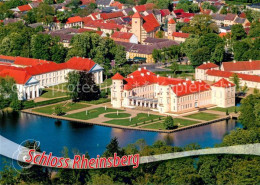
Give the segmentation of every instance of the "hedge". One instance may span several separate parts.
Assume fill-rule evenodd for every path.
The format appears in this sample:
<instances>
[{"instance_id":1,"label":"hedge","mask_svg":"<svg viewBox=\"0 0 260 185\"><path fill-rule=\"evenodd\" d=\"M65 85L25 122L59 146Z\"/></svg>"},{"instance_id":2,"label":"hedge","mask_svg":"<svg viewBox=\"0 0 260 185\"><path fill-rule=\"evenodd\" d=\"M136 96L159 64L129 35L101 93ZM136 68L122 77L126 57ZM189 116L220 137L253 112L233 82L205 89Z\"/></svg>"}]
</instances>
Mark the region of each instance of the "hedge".
<instances>
[{"instance_id":1,"label":"hedge","mask_svg":"<svg viewBox=\"0 0 260 185\"><path fill-rule=\"evenodd\" d=\"M58 98L44 101L35 103L33 100L29 101L26 101L22 102L22 109L26 109L33 108L38 106L42 106L50 104L58 103L63 101L70 100L70 98L68 97L64 97L62 98Z\"/></svg>"}]
</instances>

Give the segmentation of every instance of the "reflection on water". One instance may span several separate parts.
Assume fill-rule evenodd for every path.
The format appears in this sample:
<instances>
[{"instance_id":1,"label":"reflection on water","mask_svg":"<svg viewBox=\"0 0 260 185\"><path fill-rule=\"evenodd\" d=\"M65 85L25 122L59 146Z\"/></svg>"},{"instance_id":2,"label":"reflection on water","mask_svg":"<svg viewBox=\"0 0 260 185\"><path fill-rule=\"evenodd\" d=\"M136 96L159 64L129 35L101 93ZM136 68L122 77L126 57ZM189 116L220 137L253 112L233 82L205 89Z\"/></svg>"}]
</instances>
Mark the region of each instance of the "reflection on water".
<instances>
[{"instance_id":1,"label":"reflection on water","mask_svg":"<svg viewBox=\"0 0 260 185\"><path fill-rule=\"evenodd\" d=\"M88 151L91 157L94 157L98 154L102 154L104 151L106 146L113 137L117 137L121 147L125 146L130 143L134 143L139 139L144 139L150 145L157 140L164 140L168 145L177 146L184 146L191 143L196 143L203 147L211 147L221 142L224 135L231 130L242 126L234 120L225 121L181 131L179 132L167 134L168 133L161 133L132 130L128 130L106 127L59 120L23 113L13 113L11 114L6 114L0 115L0 134L9 139L17 143L20 143L27 139L34 139L40 141L42 150L48 152L53 152L54 155L60 156L64 146L68 147L70 151L77 149L82 153ZM72 156L72 151L69 155Z\"/></svg>"}]
</instances>

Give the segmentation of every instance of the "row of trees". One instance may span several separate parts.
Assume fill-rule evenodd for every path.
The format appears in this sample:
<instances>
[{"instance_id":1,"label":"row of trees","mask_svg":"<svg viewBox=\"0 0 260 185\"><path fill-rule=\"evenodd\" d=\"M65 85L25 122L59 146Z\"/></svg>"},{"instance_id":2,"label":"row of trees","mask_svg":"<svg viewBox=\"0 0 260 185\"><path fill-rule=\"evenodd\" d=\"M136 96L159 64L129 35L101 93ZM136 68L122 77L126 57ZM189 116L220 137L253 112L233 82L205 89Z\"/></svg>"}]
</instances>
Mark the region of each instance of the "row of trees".
<instances>
[{"instance_id":1,"label":"row of trees","mask_svg":"<svg viewBox=\"0 0 260 185\"><path fill-rule=\"evenodd\" d=\"M111 60L115 60L117 65L122 64L126 62L126 55L124 47L115 44L113 40L109 38L101 38L97 33L89 32L77 35L74 36L71 42L71 47L68 49L58 42L60 42L60 38L50 36L50 35L38 33L33 29L26 26L21 22L17 23L9 24L5 26L0 26L0 54L11 56L19 56L28 57L46 60L50 60L58 63L62 63L66 60L68 60L72 57L76 56L88 58L92 58L95 62L104 66L110 67Z\"/></svg>"}]
</instances>

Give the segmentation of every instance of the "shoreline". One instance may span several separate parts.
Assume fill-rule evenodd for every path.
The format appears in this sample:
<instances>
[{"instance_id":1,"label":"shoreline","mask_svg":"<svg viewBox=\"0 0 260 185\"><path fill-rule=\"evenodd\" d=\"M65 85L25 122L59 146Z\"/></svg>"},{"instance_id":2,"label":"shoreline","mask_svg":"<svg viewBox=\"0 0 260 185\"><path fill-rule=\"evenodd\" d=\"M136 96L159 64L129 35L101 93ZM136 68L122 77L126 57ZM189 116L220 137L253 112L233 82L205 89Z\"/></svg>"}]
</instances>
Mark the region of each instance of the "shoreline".
<instances>
[{"instance_id":1,"label":"shoreline","mask_svg":"<svg viewBox=\"0 0 260 185\"><path fill-rule=\"evenodd\" d=\"M83 123L91 125L96 125L109 127L121 129L135 130L152 132L163 133L172 133L176 132L193 128L198 127L205 125L211 124L217 122L232 119L236 119L237 117L233 115L228 115L224 117L212 120L199 123L187 126L182 127L172 130L162 130L156 129L138 128L118 125L106 123L92 123L85 120L78 119L65 117L61 116L50 115L36 112L31 111L27 109L28 110L21 110L21 112L30 114L35 115L46 117L59 120L71 121L79 123Z\"/></svg>"}]
</instances>

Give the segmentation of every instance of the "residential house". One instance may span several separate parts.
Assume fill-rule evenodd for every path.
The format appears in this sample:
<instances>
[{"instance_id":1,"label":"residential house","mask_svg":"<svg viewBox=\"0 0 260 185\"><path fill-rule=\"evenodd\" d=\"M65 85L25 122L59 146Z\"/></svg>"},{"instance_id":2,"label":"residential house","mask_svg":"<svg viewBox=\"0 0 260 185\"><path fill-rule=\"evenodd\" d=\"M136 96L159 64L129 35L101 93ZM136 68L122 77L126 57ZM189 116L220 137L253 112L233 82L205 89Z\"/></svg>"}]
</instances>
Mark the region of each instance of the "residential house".
<instances>
[{"instance_id":1,"label":"residential house","mask_svg":"<svg viewBox=\"0 0 260 185\"><path fill-rule=\"evenodd\" d=\"M64 27L67 28L74 28L72 27L77 28L82 28L83 26L83 21L81 17L79 16L74 16L76 17L72 17L68 18L68 19Z\"/></svg>"},{"instance_id":2,"label":"residential house","mask_svg":"<svg viewBox=\"0 0 260 185\"><path fill-rule=\"evenodd\" d=\"M132 33L120 32L114 32L111 36L111 37L114 41L118 41L131 43L138 44L138 40L136 36Z\"/></svg>"},{"instance_id":3,"label":"residential house","mask_svg":"<svg viewBox=\"0 0 260 185\"><path fill-rule=\"evenodd\" d=\"M97 7L100 8L106 7L110 7L110 5L115 1L113 0L96 0Z\"/></svg>"},{"instance_id":4,"label":"residential house","mask_svg":"<svg viewBox=\"0 0 260 185\"><path fill-rule=\"evenodd\" d=\"M177 32L173 32L172 34L172 38L171 36L168 36L168 38L173 40L177 42L185 42L185 41L189 36L191 34L187 33Z\"/></svg>"}]
</instances>

